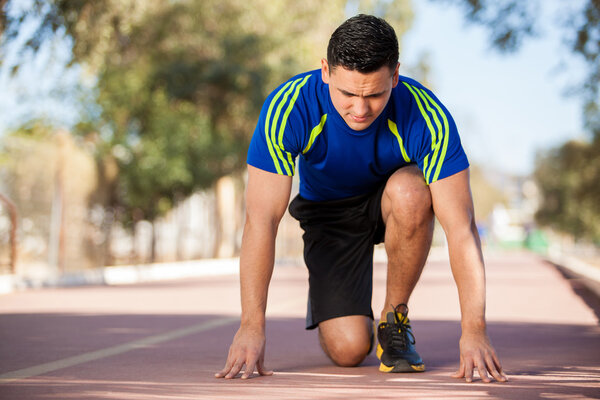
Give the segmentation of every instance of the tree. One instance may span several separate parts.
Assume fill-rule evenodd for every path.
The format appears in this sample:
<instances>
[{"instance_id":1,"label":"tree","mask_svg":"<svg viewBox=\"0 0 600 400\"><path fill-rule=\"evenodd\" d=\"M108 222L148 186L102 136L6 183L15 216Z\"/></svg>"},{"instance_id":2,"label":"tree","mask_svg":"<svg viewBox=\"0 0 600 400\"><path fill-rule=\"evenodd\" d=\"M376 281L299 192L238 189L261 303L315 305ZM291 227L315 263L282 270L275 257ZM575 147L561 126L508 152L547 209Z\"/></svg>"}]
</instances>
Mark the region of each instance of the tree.
<instances>
[{"instance_id":1,"label":"tree","mask_svg":"<svg viewBox=\"0 0 600 400\"><path fill-rule=\"evenodd\" d=\"M230 4L215 5L211 14L203 11L211 4L179 3L153 12L130 28L126 39L122 39L111 53L113 57L106 57L98 74L98 103L102 110L100 118L90 125L103 126L106 132L104 147L115 157L119 170L114 207L120 220L127 222L136 216L153 222L194 191L212 186L217 179L238 169L243 165L243 153L248 140L247 128L258 112L269 70L257 55L263 53L265 39L228 24L210 26L210 20L236 21L241 9ZM154 260L155 240L153 236L151 260ZM210 27L201 30L197 26Z\"/></svg>"},{"instance_id":2,"label":"tree","mask_svg":"<svg viewBox=\"0 0 600 400\"><path fill-rule=\"evenodd\" d=\"M571 141L545 154L540 154L536 161L535 177L541 192L541 203L535 219L540 223L571 235L576 239L589 240L600 246L600 188L598 184L600 180L600 137L596 137L592 143Z\"/></svg>"},{"instance_id":3,"label":"tree","mask_svg":"<svg viewBox=\"0 0 600 400\"><path fill-rule=\"evenodd\" d=\"M600 246L600 191L598 187L600 178L600 0L584 0L581 6L563 3L555 27L563 32L571 53L583 60L588 70L571 94L581 97L583 105L582 113L586 128L590 134L590 140L578 142L572 141L538 155L534 175L540 189L541 201L536 217L538 223L569 234L578 239L591 240ZM486 27L490 32L490 41L495 48L505 52L517 51L524 40L539 34L539 16L540 1L496 0L436 0L451 2L462 6L469 21Z\"/></svg>"},{"instance_id":4,"label":"tree","mask_svg":"<svg viewBox=\"0 0 600 400\"><path fill-rule=\"evenodd\" d=\"M326 39L343 18L347 0L317 1L270 1L216 0L165 2L148 2L141 0L30 0L31 5L20 12L3 14L4 46L17 37L21 25L32 19L38 22L38 27L23 49L36 52L46 40L63 31L73 40L73 62L82 64L97 80L97 103L100 109L81 121L76 130L96 145L102 190L93 198L104 203L108 220L116 217L127 223L139 217L153 221L193 191L209 187L220 177L241 169L245 160L245 153L262 102L269 90L284 79L305 69L318 67L318 61L325 53ZM362 0L351 2L357 11L374 12L392 20L400 37L409 26L412 16L408 1ZM12 0L3 9L13 7L18 1Z\"/></svg>"},{"instance_id":5,"label":"tree","mask_svg":"<svg viewBox=\"0 0 600 400\"><path fill-rule=\"evenodd\" d=\"M177 201L194 191L211 186L220 177L242 166L242 150L247 142L247 128L253 120L265 91L265 82L269 71L260 55L265 53L266 40L247 29L240 29L235 23L242 15L242 2L181 2L150 6L142 1L33 1L33 7L8 23L4 43L15 39L19 26L29 18L40 19L38 29L25 46L27 50L37 51L43 42L63 28L73 39L73 62L83 63L97 78L97 101L101 111L79 124L76 131L95 141L103 185L94 199L104 201L107 220L113 220L115 216L126 223L134 215L153 221L171 208ZM104 173L110 166L117 166L117 175ZM229 21L222 24L215 21Z\"/></svg>"}]
</instances>

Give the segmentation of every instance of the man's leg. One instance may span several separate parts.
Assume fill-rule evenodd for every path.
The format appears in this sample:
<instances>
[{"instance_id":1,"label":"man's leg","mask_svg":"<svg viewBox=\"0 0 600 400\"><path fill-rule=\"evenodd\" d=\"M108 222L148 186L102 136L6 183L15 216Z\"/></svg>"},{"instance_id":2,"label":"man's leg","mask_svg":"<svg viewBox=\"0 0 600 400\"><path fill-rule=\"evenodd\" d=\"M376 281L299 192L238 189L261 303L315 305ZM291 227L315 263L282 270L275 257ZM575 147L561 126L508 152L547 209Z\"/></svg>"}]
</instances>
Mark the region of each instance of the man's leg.
<instances>
[{"instance_id":1,"label":"man's leg","mask_svg":"<svg viewBox=\"0 0 600 400\"><path fill-rule=\"evenodd\" d=\"M345 367L351 367L359 365L369 353L373 339L373 321L369 317L361 315L352 315L350 316L340 317L327 320L319 323L319 340L322 348L325 353L335 364Z\"/></svg>"},{"instance_id":2,"label":"man's leg","mask_svg":"<svg viewBox=\"0 0 600 400\"><path fill-rule=\"evenodd\" d=\"M430 191L424 180L422 173L416 166L409 166L396 171L388 180L381 201L381 210L385 228L385 244L388 257L388 271L386 295L386 303L382 312L382 320L385 320L386 313L393 310L396 305L407 302L420 276L431 245L434 221ZM368 317L360 315L353 315L326 320L319 323L319 340L324 351L332 361L341 366L357 366L366 356L370 348L373 333L372 320Z\"/></svg>"},{"instance_id":3,"label":"man's leg","mask_svg":"<svg viewBox=\"0 0 600 400\"><path fill-rule=\"evenodd\" d=\"M388 259L386 298L381 315L381 320L385 321L387 313L391 311L399 304L407 304L410 296L421 274L429 252L433 236L434 218L430 191L419 168L411 165L398 170L388 179L382 198L382 215L385 225L385 246Z\"/></svg>"}]
</instances>

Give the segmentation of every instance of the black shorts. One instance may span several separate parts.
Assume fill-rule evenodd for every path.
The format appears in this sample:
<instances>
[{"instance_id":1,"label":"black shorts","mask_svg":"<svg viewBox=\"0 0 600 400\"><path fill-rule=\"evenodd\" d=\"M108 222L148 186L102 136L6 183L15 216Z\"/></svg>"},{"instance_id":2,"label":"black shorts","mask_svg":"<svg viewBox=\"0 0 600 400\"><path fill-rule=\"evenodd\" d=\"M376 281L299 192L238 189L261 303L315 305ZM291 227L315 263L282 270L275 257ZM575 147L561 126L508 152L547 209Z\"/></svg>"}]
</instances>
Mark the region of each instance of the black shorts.
<instances>
[{"instance_id":1,"label":"black shorts","mask_svg":"<svg viewBox=\"0 0 600 400\"><path fill-rule=\"evenodd\" d=\"M384 241L385 228L381 213L381 200L385 183L372 193L339 200L320 202L306 200L299 195L294 198L289 207L290 214L299 221L304 233L304 259L309 271L309 291L306 329L314 329L320 322L337 317L352 315L364 315L374 319L371 306L372 292L373 258L374 245Z\"/></svg>"}]
</instances>

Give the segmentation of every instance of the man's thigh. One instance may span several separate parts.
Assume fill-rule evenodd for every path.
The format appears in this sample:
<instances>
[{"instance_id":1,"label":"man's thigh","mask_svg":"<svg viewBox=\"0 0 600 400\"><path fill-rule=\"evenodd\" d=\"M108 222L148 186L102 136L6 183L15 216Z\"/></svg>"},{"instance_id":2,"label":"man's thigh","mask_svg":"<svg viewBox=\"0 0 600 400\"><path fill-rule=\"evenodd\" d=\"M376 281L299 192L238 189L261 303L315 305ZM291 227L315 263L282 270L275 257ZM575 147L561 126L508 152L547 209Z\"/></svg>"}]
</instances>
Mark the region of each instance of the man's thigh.
<instances>
[{"instance_id":1,"label":"man's thigh","mask_svg":"<svg viewBox=\"0 0 600 400\"><path fill-rule=\"evenodd\" d=\"M371 307L372 283L373 247L379 232L383 231L380 207L383 185L375 192L354 198L324 202L312 202L297 196L290 205L290 212L300 223L305 232L303 236L304 244L304 258L309 271L309 297L307 315L307 329L313 329L322 322L330 319L353 315L360 315L373 318Z\"/></svg>"}]
</instances>

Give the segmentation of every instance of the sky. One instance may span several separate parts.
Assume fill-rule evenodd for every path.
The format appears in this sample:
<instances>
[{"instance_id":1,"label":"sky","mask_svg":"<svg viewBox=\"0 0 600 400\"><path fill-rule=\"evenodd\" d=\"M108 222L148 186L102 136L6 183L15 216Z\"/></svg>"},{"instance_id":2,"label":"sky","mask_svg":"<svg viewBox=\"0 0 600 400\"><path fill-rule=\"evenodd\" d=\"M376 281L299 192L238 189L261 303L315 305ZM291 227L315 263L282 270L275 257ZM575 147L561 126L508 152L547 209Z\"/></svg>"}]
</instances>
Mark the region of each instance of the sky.
<instances>
[{"instance_id":1,"label":"sky","mask_svg":"<svg viewBox=\"0 0 600 400\"><path fill-rule=\"evenodd\" d=\"M47 119L59 126L68 128L77 122L81 104L80 100L81 92L79 83L83 81L81 67L76 65L70 67L66 65L70 60L71 43L65 37L64 32L60 33L54 40L43 45L35 58L26 53L23 57L26 62L22 63L16 76L12 76L11 68L19 59L19 50L22 45L33 33L40 22L30 20L20 27L19 36L14 44L0 55L2 62L0 69L0 135L31 117ZM30 7L30 0L11 2L15 7L24 8ZM88 81L84 86L89 86Z\"/></svg>"},{"instance_id":2,"label":"sky","mask_svg":"<svg viewBox=\"0 0 600 400\"><path fill-rule=\"evenodd\" d=\"M571 139L584 137L579 98L564 96L565 91L584 75L583 67L568 59L570 53L563 43L558 31L550 26L543 27L540 37L527 40L517 54L502 54L491 48L488 33L484 28L467 23L460 8L437 1L413 0L415 19L413 28L403 37L401 63L415 66L422 54L427 53L431 67L430 80L431 88L451 112L457 124L463 144L471 162L512 174L524 175L533 172L536 151L556 146ZM556 5L557 1L543 1L544 21L554 22L557 14L551 7ZM566 60L570 68L561 70L561 62Z\"/></svg>"},{"instance_id":3,"label":"sky","mask_svg":"<svg viewBox=\"0 0 600 400\"><path fill-rule=\"evenodd\" d=\"M516 54L501 54L490 47L487 31L481 27L467 24L460 9L439 1L413 0L415 15L413 27L402 39L401 63L408 66L415 66L423 54L427 54L431 70L429 77L431 88L451 112L458 126L462 141L471 162L511 174L526 175L533 171L536 151L556 146L570 139L584 137L581 115L581 105L577 97L565 97L564 92L582 76L584 70L571 62L568 69L560 71L560 65L570 54L556 31L547 26L541 37L528 40ZM11 79L7 68L0 69L0 135L19 121L29 116L41 116L68 127L76 122L80 103L75 88L81 76L81 67L64 67L69 58L69 44L64 40L57 40L54 44L44 47L38 57L23 67L17 80ZM551 7L561 5L556 0L543 2L544 20L552 21L556 13ZM9 52L3 55L6 65L10 65L16 54ZM35 27L26 25L24 32ZM401 73L409 75L409 71L401 69Z\"/></svg>"}]
</instances>

